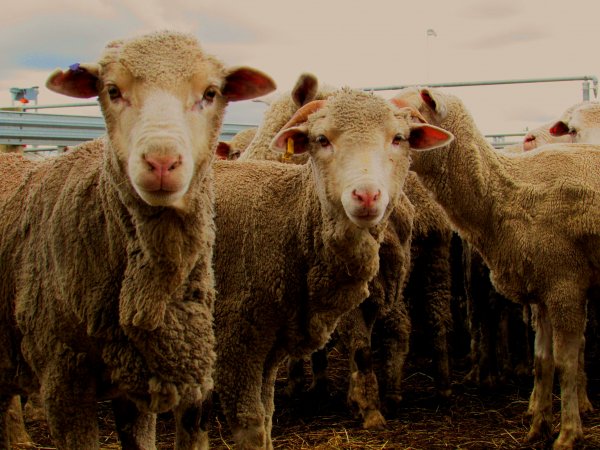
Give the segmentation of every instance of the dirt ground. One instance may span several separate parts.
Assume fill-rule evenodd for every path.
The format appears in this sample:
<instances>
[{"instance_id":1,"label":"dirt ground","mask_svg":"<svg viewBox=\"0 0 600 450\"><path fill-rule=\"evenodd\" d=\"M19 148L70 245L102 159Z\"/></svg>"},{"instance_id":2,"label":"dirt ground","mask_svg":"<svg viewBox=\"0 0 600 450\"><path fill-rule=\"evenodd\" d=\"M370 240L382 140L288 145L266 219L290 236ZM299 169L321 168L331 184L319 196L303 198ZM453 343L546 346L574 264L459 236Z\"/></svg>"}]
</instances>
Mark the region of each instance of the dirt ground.
<instances>
[{"instance_id":1,"label":"dirt ground","mask_svg":"<svg viewBox=\"0 0 600 450\"><path fill-rule=\"evenodd\" d=\"M276 449L508 449L541 449L552 448L549 442L524 443L529 425L525 413L532 384L532 379L513 382L486 392L462 383L465 372L460 366L453 373L453 395L450 400L442 401L436 396L433 379L423 368L409 363L405 371L404 398L399 410L386 413L387 429L379 431L362 430L361 424L345 406L345 395L347 371L343 358L334 356L330 367L331 395L313 399L309 394L301 398L289 399L284 397L285 374L284 370L277 381L276 410L274 418L273 442ZM600 377L592 376L589 382L589 397L597 409L583 418L585 439L577 444L577 449L600 449ZM211 422L210 437L211 449L229 449L234 447L229 430L217 407ZM111 412L107 404L102 404L100 410L101 436L101 449L120 449L114 431ZM157 444L159 449L173 449L174 431L172 417L166 414L159 416L157 427ZM27 423L37 448L53 449L45 424ZM555 437L558 431L560 399L555 396Z\"/></svg>"}]
</instances>

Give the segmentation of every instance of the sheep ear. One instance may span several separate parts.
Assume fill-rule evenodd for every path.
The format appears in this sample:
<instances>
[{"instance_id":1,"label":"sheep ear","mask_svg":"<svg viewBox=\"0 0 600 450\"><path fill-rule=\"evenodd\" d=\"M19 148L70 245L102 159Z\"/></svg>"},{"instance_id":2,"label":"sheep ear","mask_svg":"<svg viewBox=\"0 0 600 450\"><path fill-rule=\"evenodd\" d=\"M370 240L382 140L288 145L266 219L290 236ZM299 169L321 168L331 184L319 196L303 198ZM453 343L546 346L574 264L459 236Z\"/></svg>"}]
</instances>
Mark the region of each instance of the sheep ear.
<instances>
[{"instance_id":1,"label":"sheep ear","mask_svg":"<svg viewBox=\"0 0 600 450\"><path fill-rule=\"evenodd\" d=\"M298 79L292 91L291 95L294 102L298 107L300 107L306 104L315 99L318 91L318 79L313 75L309 73L302 73Z\"/></svg>"},{"instance_id":2,"label":"sheep ear","mask_svg":"<svg viewBox=\"0 0 600 450\"><path fill-rule=\"evenodd\" d=\"M308 143L307 128L303 126L299 126L281 130L274 138L270 146L272 150L279 153L292 154L300 154L306 152L308 149Z\"/></svg>"},{"instance_id":3,"label":"sheep ear","mask_svg":"<svg viewBox=\"0 0 600 450\"><path fill-rule=\"evenodd\" d=\"M66 71L57 68L48 78L46 82L46 87L55 92L72 97L81 98L88 98L98 96L99 92L98 87L98 82L99 66L95 64L74 64Z\"/></svg>"},{"instance_id":4,"label":"sheep ear","mask_svg":"<svg viewBox=\"0 0 600 450\"><path fill-rule=\"evenodd\" d=\"M549 131L552 136L556 136L556 137L565 135L569 133L569 128L564 122L560 121L559 121L552 125L549 129Z\"/></svg>"},{"instance_id":5,"label":"sheep ear","mask_svg":"<svg viewBox=\"0 0 600 450\"><path fill-rule=\"evenodd\" d=\"M276 86L275 82L267 75L257 70L246 67L231 69L226 76L224 86L222 90L224 97L229 101L238 101L251 99L265 95L275 90Z\"/></svg>"},{"instance_id":6,"label":"sheep ear","mask_svg":"<svg viewBox=\"0 0 600 450\"><path fill-rule=\"evenodd\" d=\"M216 149L216 155L218 159L223 160L227 160L229 156L230 148L230 147L229 143L221 141L219 141L219 142Z\"/></svg>"},{"instance_id":7,"label":"sheep ear","mask_svg":"<svg viewBox=\"0 0 600 450\"><path fill-rule=\"evenodd\" d=\"M411 126L409 141L411 149L418 150L430 150L436 148L445 146L451 143L454 137L451 133L441 128L427 124L416 125L416 124Z\"/></svg>"}]
</instances>

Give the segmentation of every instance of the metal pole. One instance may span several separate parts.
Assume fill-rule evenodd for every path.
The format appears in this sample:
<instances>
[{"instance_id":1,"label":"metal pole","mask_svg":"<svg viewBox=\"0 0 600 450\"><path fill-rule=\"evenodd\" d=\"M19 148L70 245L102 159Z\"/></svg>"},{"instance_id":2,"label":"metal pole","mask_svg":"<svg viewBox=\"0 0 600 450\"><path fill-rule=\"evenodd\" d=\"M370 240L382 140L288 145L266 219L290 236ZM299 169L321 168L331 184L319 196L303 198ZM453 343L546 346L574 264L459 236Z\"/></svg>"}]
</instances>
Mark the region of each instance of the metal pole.
<instances>
[{"instance_id":1,"label":"metal pole","mask_svg":"<svg viewBox=\"0 0 600 450\"><path fill-rule=\"evenodd\" d=\"M582 82L583 94L583 101L589 101L590 97L590 91L589 93L590 88L590 84L588 80Z\"/></svg>"},{"instance_id":2,"label":"metal pole","mask_svg":"<svg viewBox=\"0 0 600 450\"><path fill-rule=\"evenodd\" d=\"M424 85L431 87L455 87L478 86L517 84L540 83L547 82L578 81L592 81L595 96L597 95L598 79L594 76L579 76L577 77L565 77L549 78L527 79L501 80L483 81L461 82L429 83ZM414 86L423 86L423 84L411 84L407 85L388 86L380 87L374 87L362 88L363 90L370 91L378 91L397 90Z\"/></svg>"}]
</instances>

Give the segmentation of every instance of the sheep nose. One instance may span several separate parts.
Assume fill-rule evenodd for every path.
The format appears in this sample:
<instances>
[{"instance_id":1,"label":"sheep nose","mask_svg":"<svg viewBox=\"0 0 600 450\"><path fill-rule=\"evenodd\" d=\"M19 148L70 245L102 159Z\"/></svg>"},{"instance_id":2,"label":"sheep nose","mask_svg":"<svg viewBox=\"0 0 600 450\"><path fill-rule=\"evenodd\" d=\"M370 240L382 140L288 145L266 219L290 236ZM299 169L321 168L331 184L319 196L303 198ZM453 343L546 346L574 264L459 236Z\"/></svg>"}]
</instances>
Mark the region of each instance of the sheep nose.
<instances>
[{"instance_id":1,"label":"sheep nose","mask_svg":"<svg viewBox=\"0 0 600 450\"><path fill-rule=\"evenodd\" d=\"M373 192L365 189L354 189L352 192L353 199L360 203L363 207L370 208L376 202L377 202L381 195L381 191L379 190Z\"/></svg>"},{"instance_id":2,"label":"sheep nose","mask_svg":"<svg viewBox=\"0 0 600 450\"><path fill-rule=\"evenodd\" d=\"M168 155L164 156L159 155L157 156L151 156L145 155L144 158L150 169L154 172L159 176L162 176L167 174L171 171L177 168L181 163L181 158L177 156Z\"/></svg>"}]
</instances>

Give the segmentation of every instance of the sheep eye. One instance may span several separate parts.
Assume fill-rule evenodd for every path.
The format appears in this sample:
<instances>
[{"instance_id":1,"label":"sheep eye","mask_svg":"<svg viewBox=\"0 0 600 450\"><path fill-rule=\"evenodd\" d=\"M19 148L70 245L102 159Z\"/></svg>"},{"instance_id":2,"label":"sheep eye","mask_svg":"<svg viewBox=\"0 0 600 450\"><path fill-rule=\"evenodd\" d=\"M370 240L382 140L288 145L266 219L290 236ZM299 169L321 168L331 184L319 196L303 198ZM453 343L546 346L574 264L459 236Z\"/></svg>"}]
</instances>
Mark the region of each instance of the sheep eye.
<instances>
[{"instance_id":1,"label":"sheep eye","mask_svg":"<svg viewBox=\"0 0 600 450\"><path fill-rule=\"evenodd\" d=\"M329 140L323 135L320 135L316 137L316 142L323 147L327 147L327 146L331 145Z\"/></svg>"},{"instance_id":2,"label":"sheep eye","mask_svg":"<svg viewBox=\"0 0 600 450\"><path fill-rule=\"evenodd\" d=\"M212 103L212 102L215 98L217 94L217 90L213 87L210 87L205 90L203 97L203 100L208 104Z\"/></svg>"},{"instance_id":3,"label":"sheep eye","mask_svg":"<svg viewBox=\"0 0 600 450\"><path fill-rule=\"evenodd\" d=\"M107 87L107 92L108 94L110 99L113 100L119 99L121 97L121 93L118 87L114 85L111 85Z\"/></svg>"},{"instance_id":4,"label":"sheep eye","mask_svg":"<svg viewBox=\"0 0 600 450\"><path fill-rule=\"evenodd\" d=\"M395 145L400 145L400 143L406 141L406 138L401 134L396 134L393 139L392 144Z\"/></svg>"}]
</instances>

